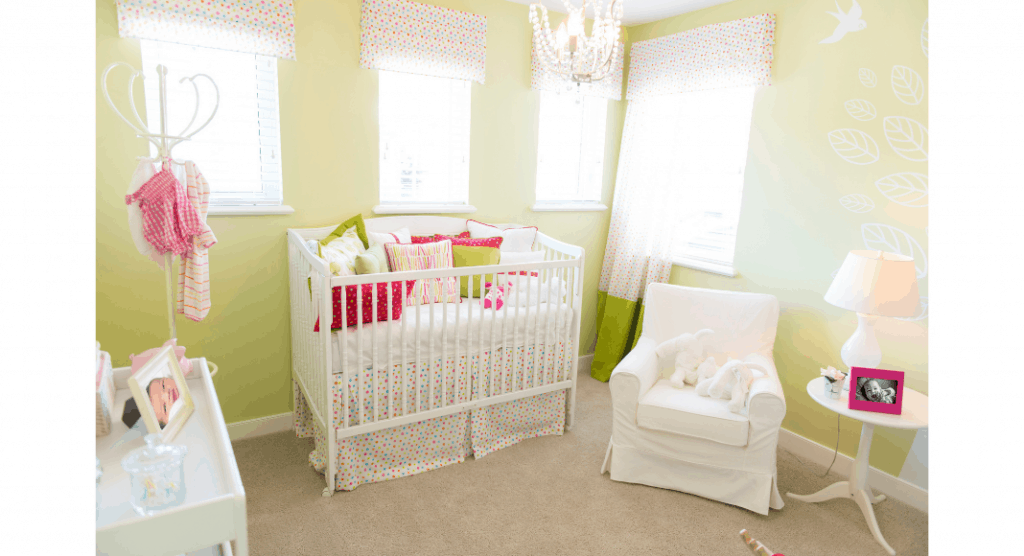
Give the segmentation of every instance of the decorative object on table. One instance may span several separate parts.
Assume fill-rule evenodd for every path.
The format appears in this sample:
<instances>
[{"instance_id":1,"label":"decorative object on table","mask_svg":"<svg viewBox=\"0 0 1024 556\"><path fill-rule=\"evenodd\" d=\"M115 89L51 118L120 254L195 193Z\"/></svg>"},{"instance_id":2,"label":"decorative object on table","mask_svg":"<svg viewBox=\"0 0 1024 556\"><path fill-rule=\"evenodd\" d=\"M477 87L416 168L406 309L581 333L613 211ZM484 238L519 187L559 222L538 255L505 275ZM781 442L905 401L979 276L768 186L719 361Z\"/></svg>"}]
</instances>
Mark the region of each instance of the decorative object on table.
<instances>
[{"instance_id":1,"label":"decorative object on table","mask_svg":"<svg viewBox=\"0 0 1024 556\"><path fill-rule=\"evenodd\" d=\"M568 0L562 0L568 15L553 34L548 17L547 8L539 3L530 5L529 19L533 27L533 46L540 61L549 72L563 76L566 80L575 83L587 83L600 80L615 70L615 59L621 46L619 40L624 0L611 0L602 15L603 0L598 0L593 4L591 37L587 37L585 32L587 1L583 0L579 8L574 7Z\"/></svg>"},{"instance_id":2,"label":"decorative object on table","mask_svg":"<svg viewBox=\"0 0 1024 556\"><path fill-rule=\"evenodd\" d=\"M185 357L185 347L177 346L175 337L163 343L162 347L152 348L139 354L133 354L129 356L131 363L132 374L134 374L140 369L155 355L162 349L168 346L172 347L174 351L174 355L184 376L188 376L192 370L192 361Z\"/></svg>"},{"instance_id":3,"label":"decorative object on table","mask_svg":"<svg viewBox=\"0 0 1024 556\"><path fill-rule=\"evenodd\" d=\"M171 441L193 412L194 405L183 374L174 356L173 346L165 346L140 369L128 378L128 384L142 419L150 433L159 433L164 441Z\"/></svg>"},{"instance_id":4,"label":"decorative object on table","mask_svg":"<svg viewBox=\"0 0 1024 556\"><path fill-rule=\"evenodd\" d=\"M178 505L184 500L186 491L182 463L187 451L185 446L162 444L161 434L149 434L144 437L146 446L133 450L122 461L122 467L130 474L131 488L131 505L139 515L151 515L158 511Z\"/></svg>"},{"instance_id":5,"label":"decorative object on table","mask_svg":"<svg viewBox=\"0 0 1024 556\"><path fill-rule=\"evenodd\" d=\"M853 409L898 415L902 413L904 378L904 372L860 367L852 367L850 377L849 409Z\"/></svg>"},{"instance_id":6,"label":"decorative object on table","mask_svg":"<svg viewBox=\"0 0 1024 556\"><path fill-rule=\"evenodd\" d=\"M110 433L115 389L110 357L108 353L99 351L99 346L97 342L96 397L96 437L104 436Z\"/></svg>"},{"instance_id":7,"label":"decorative object on table","mask_svg":"<svg viewBox=\"0 0 1024 556\"><path fill-rule=\"evenodd\" d=\"M740 535L748 549L756 556L785 556L780 553L773 553L760 542L753 538L746 529L740 530Z\"/></svg>"},{"instance_id":8,"label":"decorative object on table","mask_svg":"<svg viewBox=\"0 0 1024 556\"><path fill-rule=\"evenodd\" d=\"M831 366L820 369L822 375L825 379L825 395L831 399L840 399L841 394L845 380L847 375Z\"/></svg>"},{"instance_id":9,"label":"decorative object on table","mask_svg":"<svg viewBox=\"0 0 1024 556\"><path fill-rule=\"evenodd\" d=\"M666 359L674 356L675 370L669 379L671 384L677 388L683 388L685 384L694 385L698 382L697 368L704 360L704 347L702 339L714 333L712 329L703 329L695 333L685 333L659 344L655 350L660 359Z\"/></svg>"},{"instance_id":10,"label":"decorative object on table","mask_svg":"<svg viewBox=\"0 0 1024 556\"><path fill-rule=\"evenodd\" d=\"M765 376L770 372L763 366L753 362L737 360L729 360L710 377L702 380L697 384L696 393L701 396L731 400L727 406L730 412L740 414L745 406L747 396L751 385L755 379Z\"/></svg>"},{"instance_id":11,"label":"decorative object on table","mask_svg":"<svg viewBox=\"0 0 1024 556\"><path fill-rule=\"evenodd\" d=\"M855 332L844 344L841 351L842 360L849 367L875 367L881 362L882 354L874 332L874 324L878 316L899 317L910 317L915 315L919 302L919 295L914 259L903 255L881 251L851 250L823 298L832 305L857 312L858 326Z\"/></svg>"}]
</instances>

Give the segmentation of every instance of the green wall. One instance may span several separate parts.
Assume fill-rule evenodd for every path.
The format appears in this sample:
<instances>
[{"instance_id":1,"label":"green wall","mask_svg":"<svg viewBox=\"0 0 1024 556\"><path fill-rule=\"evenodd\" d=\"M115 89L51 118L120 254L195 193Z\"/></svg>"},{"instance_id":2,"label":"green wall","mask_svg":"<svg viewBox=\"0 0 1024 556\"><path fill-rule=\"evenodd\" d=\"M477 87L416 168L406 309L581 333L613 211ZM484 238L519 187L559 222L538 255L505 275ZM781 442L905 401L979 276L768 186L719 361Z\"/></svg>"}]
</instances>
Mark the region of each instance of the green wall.
<instances>
[{"instance_id":1,"label":"green wall","mask_svg":"<svg viewBox=\"0 0 1024 556\"><path fill-rule=\"evenodd\" d=\"M928 61L921 47L921 28L928 16L926 0L859 0L867 26L831 44L818 44L836 28L834 0L740 0L629 29L631 43L766 12L777 14L772 86L760 89L755 102L735 262L738 277L729 278L676 266L670 283L698 287L771 293L778 297L782 308L774 354L787 399L786 429L827 446L835 445L836 416L807 397L806 384L827 364L843 368L839 349L856 327L856 314L827 304L822 297L849 250L866 248L860 226L875 223L893 226L911 235L927 253L927 208L909 208L887 200L874 185L876 180L896 172L928 173L927 162L913 162L898 156L886 141L882 121L885 116L905 116L928 126L927 91L921 104L909 105L898 100L889 81L893 65L909 66L927 82ZM876 327L883 354L882 367L906 372L906 386L928 393L927 320L909 321L881 318ZM880 427L875 435L870 464L898 476L915 434ZM829 132L845 128L859 129L878 143L879 159L871 165L854 165L844 160L830 147ZM840 451L855 456L859 438L859 422L843 418ZM850 99L866 99L878 109L876 118L860 122L849 115L843 105ZM866 213L852 213L839 203L848 194L861 194L872 198L876 208ZM869 89L858 80L859 68L868 68L877 75L877 85ZM922 296L927 296L928 276L919 279Z\"/></svg>"},{"instance_id":2,"label":"green wall","mask_svg":"<svg viewBox=\"0 0 1024 556\"><path fill-rule=\"evenodd\" d=\"M335 224L357 213L373 218L371 207L378 203L377 72L359 68L359 0L302 0L296 3L296 61L278 60L283 166L284 202L296 211L287 216L211 217L210 224L220 241L210 252L213 308L201 324L178 317L178 337L190 356L204 356L220 366L215 382L228 423L290 411L290 342L285 229ZM470 217L488 222L512 222L537 226L552 237L584 247L587 259L581 343L585 354L595 340L596 289L611 212L533 213L539 97L530 87L530 30L528 7L503 0L445 0L429 3L488 16L486 84L472 84L470 203L479 209ZM97 82L97 213L96 294L97 338L117 365L128 365L128 355L159 345L166 339L167 329L163 272L136 252L130 237L123 198L138 156L149 153L145 142L136 137L106 106ZM97 76L111 62L124 61L141 68L139 41L118 38L114 0L98 0L97 5ZM603 201L610 207L624 102L610 102ZM122 72L111 77L118 106L127 106Z\"/></svg>"}]
</instances>

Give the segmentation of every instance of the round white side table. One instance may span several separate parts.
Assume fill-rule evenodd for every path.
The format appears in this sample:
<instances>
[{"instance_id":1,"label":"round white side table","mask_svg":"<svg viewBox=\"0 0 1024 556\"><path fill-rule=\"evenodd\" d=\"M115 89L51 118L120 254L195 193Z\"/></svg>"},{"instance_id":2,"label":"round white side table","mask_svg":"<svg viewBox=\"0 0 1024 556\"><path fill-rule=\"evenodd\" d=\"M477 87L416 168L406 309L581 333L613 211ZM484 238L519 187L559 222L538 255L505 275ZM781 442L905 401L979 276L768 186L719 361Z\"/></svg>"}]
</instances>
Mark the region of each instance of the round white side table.
<instances>
[{"instance_id":1,"label":"round white side table","mask_svg":"<svg viewBox=\"0 0 1024 556\"><path fill-rule=\"evenodd\" d=\"M839 498L846 498L855 501L864 515L869 529L878 543L892 556L896 554L883 537L880 531L871 505L885 500L885 495L873 496L867 483L871 440L875 426L914 430L927 427L928 413L928 397L918 392L905 387L903 391L902 415L895 415L848 409L848 401L849 391L843 391L839 399L827 398L824 394L824 377L819 377L810 381L807 386L807 392L817 403L841 415L862 421L862 430L857 454L849 480L835 483L814 494L802 495L787 493L789 497L801 501L814 503Z\"/></svg>"}]
</instances>

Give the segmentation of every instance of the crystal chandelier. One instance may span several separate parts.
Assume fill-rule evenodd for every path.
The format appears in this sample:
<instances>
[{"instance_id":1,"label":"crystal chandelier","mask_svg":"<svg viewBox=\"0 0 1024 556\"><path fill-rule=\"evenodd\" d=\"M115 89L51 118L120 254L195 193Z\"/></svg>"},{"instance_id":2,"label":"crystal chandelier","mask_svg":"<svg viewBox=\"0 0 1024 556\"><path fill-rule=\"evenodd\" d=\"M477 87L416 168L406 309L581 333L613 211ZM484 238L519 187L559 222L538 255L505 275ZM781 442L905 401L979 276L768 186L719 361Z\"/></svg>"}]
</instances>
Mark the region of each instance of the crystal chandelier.
<instances>
[{"instance_id":1,"label":"crystal chandelier","mask_svg":"<svg viewBox=\"0 0 1024 556\"><path fill-rule=\"evenodd\" d=\"M587 0L583 0L581 7L575 8L566 0L562 0L568 14L553 34L548 18L547 9L539 3L530 5L530 20L533 26L533 39L538 58L547 70L565 77L575 83L584 83L601 80L612 71L619 46L619 34L623 12L623 0L611 0L603 16L601 14L604 0L596 0L591 36L587 37L584 30Z\"/></svg>"}]
</instances>

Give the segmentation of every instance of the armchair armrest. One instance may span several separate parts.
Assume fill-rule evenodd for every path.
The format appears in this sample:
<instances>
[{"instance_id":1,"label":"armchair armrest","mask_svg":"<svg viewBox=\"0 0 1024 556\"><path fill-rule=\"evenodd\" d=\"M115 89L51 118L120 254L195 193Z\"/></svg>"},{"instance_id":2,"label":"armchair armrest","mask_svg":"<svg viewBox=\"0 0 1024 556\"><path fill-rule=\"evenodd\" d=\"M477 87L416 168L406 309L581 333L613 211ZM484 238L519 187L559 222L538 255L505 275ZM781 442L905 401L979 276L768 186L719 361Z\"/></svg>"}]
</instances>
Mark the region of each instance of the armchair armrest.
<instances>
[{"instance_id":1,"label":"armchair armrest","mask_svg":"<svg viewBox=\"0 0 1024 556\"><path fill-rule=\"evenodd\" d=\"M748 419L752 428L756 428L761 430L778 428L781 424L786 412L786 405L784 395L773 360L759 353L754 353L745 358L746 361L762 365L769 371L766 376L753 381L747 397L748 411Z\"/></svg>"},{"instance_id":2,"label":"armchair armrest","mask_svg":"<svg viewBox=\"0 0 1024 556\"><path fill-rule=\"evenodd\" d=\"M635 421L636 409L640 399L654 384L658 379L659 371L654 339L641 337L634 349L615 367L609 381L612 398L613 409L617 412L621 410L630 413Z\"/></svg>"}]
</instances>

